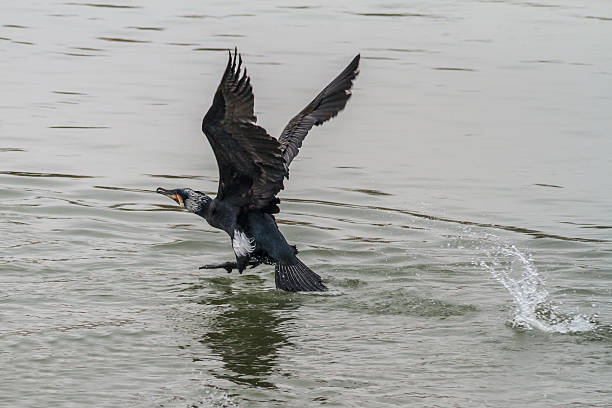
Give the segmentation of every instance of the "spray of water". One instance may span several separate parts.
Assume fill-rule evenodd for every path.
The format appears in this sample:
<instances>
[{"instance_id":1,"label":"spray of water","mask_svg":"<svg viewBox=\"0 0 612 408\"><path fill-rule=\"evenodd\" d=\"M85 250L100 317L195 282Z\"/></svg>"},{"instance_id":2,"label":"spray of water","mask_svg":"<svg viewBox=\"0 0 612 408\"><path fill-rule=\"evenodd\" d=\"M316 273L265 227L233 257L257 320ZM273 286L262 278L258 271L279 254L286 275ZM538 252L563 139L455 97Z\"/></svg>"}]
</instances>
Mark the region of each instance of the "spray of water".
<instances>
[{"instance_id":1,"label":"spray of water","mask_svg":"<svg viewBox=\"0 0 612 408\"><path fill-rule=\"evenodd\" d=\"M503 242L499 237L487 233L479 242L487 242L480 248L485 251L473 263L485 269L500 283L504 286L511 296L515 304L514 318L509 322L512 327L527 330L535 329L551 333L570 333L585 332L595 330L597 326L589 317L579 314L571 314L563 311L553 303L547 290L543 279L539 274L531 256L521 251L514 245Z\"/></svg>"}]
</instances>

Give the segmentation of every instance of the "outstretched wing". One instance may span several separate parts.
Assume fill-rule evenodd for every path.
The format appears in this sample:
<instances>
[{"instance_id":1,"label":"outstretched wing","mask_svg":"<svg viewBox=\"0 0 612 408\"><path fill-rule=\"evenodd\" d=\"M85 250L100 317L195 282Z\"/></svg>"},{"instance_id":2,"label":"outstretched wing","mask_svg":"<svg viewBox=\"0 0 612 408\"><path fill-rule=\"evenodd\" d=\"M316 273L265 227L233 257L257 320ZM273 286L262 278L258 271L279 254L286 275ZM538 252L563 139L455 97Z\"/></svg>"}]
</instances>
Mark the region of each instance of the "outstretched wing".
<instances>
[{"instance_id":1,"label":"outstretched wing","mask_svg":"<svg viewBox=\"0 0 612 408\"><path fill-rule=\"evenodd\" d=\"M344 70L315 97L302 111L292 118L283 131L279 139L288 176L288 166L298 153L304 139L311 128L315 125L321 125L326 121L336 116L345 106L351 95L351 88L354 80L358 74L358 68L360 56L359 53Z\"/></svg>"},{"instance_id":2,"label":"outstretched wing","mask_svg":"<svg viewBox=\"0 0 612 408\"><path fill-rule=\"evenodd\" d=\"M218 199L229 201L236 205L273 213L278 211L276 195L283 187L283 180L286 170L279 142L268 134L265 129L256 125L256 117L253 110L254 100L250 79L245 70L241 72L242 59L235 49L234 55L230 52L228 63L210 108L203 119L202 129L213 149L219 168L219 176Z\"/></svg>"}]
</instances>

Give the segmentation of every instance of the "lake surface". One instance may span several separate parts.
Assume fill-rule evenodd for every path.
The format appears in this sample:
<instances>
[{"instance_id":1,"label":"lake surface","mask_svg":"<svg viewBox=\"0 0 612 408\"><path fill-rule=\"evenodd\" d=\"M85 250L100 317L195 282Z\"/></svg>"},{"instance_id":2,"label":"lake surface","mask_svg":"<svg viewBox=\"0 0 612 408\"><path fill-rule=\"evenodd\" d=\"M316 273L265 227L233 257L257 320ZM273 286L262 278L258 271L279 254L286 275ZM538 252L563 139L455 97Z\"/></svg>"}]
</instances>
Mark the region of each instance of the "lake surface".
<instances>
[{"instance_id":1,"label":"lake surface","mask_svg":"<svg viewBox=\"0 0 612 408\"><path fill-rule=\"evenodd\" d=\"M371 3L273 0L262 2L8 2L0 9L0 407L397 407L612 407L612 8L608 1L463 1ZM288 240L298 246L303 261L323 276L331 291L323 295L282 293L274 289L273 267L265 266L241 274L198 270L199 265L233 259L229 237L154 192L156 188L190 187L214 194L218 167L199 126L226 64L226 48L241 49L253 83L258 121L273 135L360 51L362 69L346 111L308 135L283 192L278 224Z\"/></svg>"}]
</instances>

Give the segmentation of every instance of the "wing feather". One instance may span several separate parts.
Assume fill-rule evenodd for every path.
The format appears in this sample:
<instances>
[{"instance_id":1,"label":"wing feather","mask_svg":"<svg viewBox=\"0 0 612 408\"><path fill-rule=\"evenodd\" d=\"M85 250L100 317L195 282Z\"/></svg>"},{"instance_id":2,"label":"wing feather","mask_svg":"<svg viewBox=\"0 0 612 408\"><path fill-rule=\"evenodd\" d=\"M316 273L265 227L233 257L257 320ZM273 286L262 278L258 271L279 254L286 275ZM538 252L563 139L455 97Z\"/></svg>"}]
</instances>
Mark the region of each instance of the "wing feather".
<instances>
[{"instance_id":1,"label":"wing feather","mask_svg":"<svg viewBox=\"0 0 612 408\"><path fill-rule=\"evenodd\" d=\"M307 134L314 125L320 125L334 117L345 107L347 102L351 95L351 88L354 80L358 74L358 69L360 58L359 53L340 74L332 81L299 113L294 117L291 120L284 129L279 138L280 145L288 175L288 168L291 162L298 153L303 141Z\"/></svg>"},{"instance_id":2,"label":"wing feather","mask_svg":"<svg viewBox=\"0 0 612 408\"><path fill-rule=\"evenodd\" d=\"M218 199L231 201L235 205L252 209L258 209L272 213L278 212L276 195L283 187L283 180L286 170L279 142L268 134L265 129L255 124L257 119L254 113L254 98L250 81L246 69L242 70L242 59L235 49L234 55L230 54L225 71L210 108L203 119L202 129L211 145L219 166L219 178Z\"/></svg>"}]
</instances>

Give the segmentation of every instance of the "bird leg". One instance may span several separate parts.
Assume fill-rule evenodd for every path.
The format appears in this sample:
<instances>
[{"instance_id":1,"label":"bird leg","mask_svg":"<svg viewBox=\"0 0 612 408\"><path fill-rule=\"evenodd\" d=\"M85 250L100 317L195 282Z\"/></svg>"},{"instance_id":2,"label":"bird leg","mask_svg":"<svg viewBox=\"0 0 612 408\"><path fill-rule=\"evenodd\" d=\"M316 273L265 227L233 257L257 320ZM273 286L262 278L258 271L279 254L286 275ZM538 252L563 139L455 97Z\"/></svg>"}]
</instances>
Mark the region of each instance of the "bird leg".
<instances>
[{"instance_id":1,"label":"bird leg","mask_svg":"<svg viewBox=\"0 0 612 408\"><path fill-rule=\"evenodd\" d=\"M229 274L232 270L237 268L237 262L224 262L226 263L216 264L210 264L199 267L199 269L225 269Z\"/></svg>"},{"instance_id":2,"label":"bird leg","mask_svg":"<svg viewBox=\"0 0 612 408\"><path fill-rule=\"evenodd\" d=\"M234 269L238 269L237 262L228 261L220 264L214 264L204 265L198 268L201 269L225 269L229 274ZM251 269L254 268L262 263L261 261L253 258L249 260L247 265L251 266Z\"/></svg>"}]
</instances>

